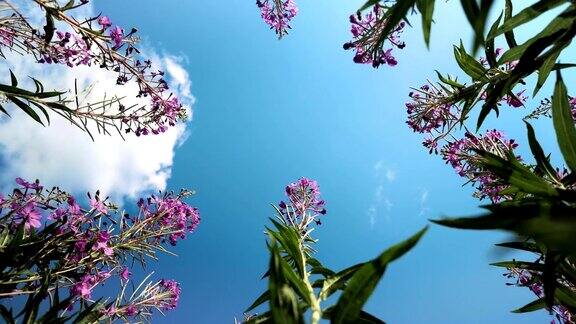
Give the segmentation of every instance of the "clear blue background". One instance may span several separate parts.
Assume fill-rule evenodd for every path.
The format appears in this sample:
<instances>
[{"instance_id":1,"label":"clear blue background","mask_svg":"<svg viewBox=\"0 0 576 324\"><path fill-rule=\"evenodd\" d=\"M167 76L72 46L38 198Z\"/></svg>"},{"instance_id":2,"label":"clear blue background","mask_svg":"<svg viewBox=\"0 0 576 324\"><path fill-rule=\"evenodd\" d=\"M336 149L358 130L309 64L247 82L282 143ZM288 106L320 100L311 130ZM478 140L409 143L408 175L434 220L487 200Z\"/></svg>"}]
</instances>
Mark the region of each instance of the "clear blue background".
<instances>
[{"instance_id":1,"label":"clear blue background","mask_svg":"<svg viewBox=\"0 0 576 324\"><path fill-rule=\"evenodd\" d=\"M342 50L342 44L349 39L348 16L362 3L321 0L299 0L300 13L293 22L293 31L281 41L263 24L253 0L203 1L164 0L114 1L95 1L97 8L125 27L136 26L151 44L188 58L184 65L190 73L197 102L189 139L177 152L169 188L189 187L199 192L191 202L201 209L203 219L198 231L176 247L179 258L163 257L156 266L158 275L180 280L184 292L178 309L154 320L158 322L231 323L263 290L266 283L259 279L267 267L268 257L263 230L273 212L269 204L282 199L284 184L303 176L318 180L328 209L323 225L317 228L318 256L327 266L337 269L374 257L386 247L412 234L427 224L427 219L450 215L470 215L478 212L478 202L470 196L472 191L438 156L431 156L421 146L421 136L412 133L405 124L405 103L410 86L419 86L437 70L457 73L451 46L460 40L470 41L471 32L457 1L438 1L430 51L424 47L416 15L414 29L407 29L403 36L408 47L396 52L399 64L396 68L383 67L378 70L352 63L353 53ZM551 319L544 311L523 315L511 314L511 310L535 299L527 289L507 287L502 269L490 267L488 263L513 257L492 246L506 238L505 234L461 231L432 226L417 248L391 266L365 309L390 323L546 323ZM526 112L505 112L500 124L508 124L507 133L518 137L524 143L524 129L518 118ZM549 120L536 124L540 138L552 152L557 152ZM384 170L394 170L397 179L390 181L373 169L380 160ZM393 206L377 201L375 193L379 185L383 185L382 194ZM372 225L368 210L374 203L378 210Z\"/></svg>"}]
</instances>

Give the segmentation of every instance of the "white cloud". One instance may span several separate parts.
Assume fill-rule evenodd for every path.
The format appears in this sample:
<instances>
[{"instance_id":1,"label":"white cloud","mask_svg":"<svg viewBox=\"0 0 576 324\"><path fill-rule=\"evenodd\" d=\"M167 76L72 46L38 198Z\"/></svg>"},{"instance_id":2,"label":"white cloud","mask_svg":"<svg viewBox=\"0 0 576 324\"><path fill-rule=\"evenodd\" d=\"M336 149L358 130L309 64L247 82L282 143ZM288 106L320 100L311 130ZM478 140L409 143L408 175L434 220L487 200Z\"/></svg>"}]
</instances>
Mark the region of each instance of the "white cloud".
<instances>
[{"instance_id":1,"label":"white cloud","mask_svg":"<svg viewBox=\"0 0 576 324\"><path fill-rule=\"evenodd\" d=\"M373 229L383 208L389 213L394 205L386 195L384 183L387 182L392 183L397 177L395 170L386 166L385 160L379 160L374 164L373 169L375 177L379 184L376 187L374 192L372 201L367 211L367 214L369 218L370 227Z\"/></svg>"},{"instance_id":2,"label":"white cloud","mask_svg":"<svg viewBox=\"0 0 576 324\"><path fill-rule=\"evenodd\" d=\"M32 120L17 109L10 109L12 118L0 117L0 150L2 165L0 172L0 185L5 188L12 186L14 178L18 176L30 179L39 179L47 185L58 185L67 190L78 192L93 191L97 189L117 197L134 196L146 190L163 190L170 176L175 149L186 137L186 124L181 124L160 135L136 137L129 133L125 141L116 135L111 136L97 135L93 143L88 135L58 116L52 115L50 127L43 127ZM32 58L8 53L6 62L0 62L0 67L6 72L9 67L21 78L21 85L31 84L25 80L25 76L32 76L43 81L46 88L53 89L72 89L76 79L80 88L95 84L94 90L91 95L94 100L113 94L124 96L129 100L137 94L137 86L134 82L123 86L115 86L115 73L93 67L78 67L71 69L64 66L44 65L35 63ZM183 104L190 106L195 101L190 91L191 83L188 74L181 64L183 59L169 55L161 55L152 49L141 48L145 55L153 58L160 69L166 70L171 90L182 99ZM5 73L2 82L8 81Z\"/></svg>"},{"instance_id":3,"label":"white cloud","mask_svg":"<svg viewBox=\"0 0 576 324\"><path fill-rule=\"evenodd\" d=\"M421 192L419 201L420 203L420 207L419 216L423 216L430 211L430 209L427 204L429 196L429 191L426 189L422 189Z\"/></svg>"},{"instance_id":4,"label":"white cloud","mask_svg":"<svg viewBox=\"0 0 576 324\"><path fill-rule=\"evenodd\" d=\"M393 182L396 178L396 172L394 170L390 169L389 168L386 172L385 176L386 178L389 182Z\"/></svg>"}]
</instances>

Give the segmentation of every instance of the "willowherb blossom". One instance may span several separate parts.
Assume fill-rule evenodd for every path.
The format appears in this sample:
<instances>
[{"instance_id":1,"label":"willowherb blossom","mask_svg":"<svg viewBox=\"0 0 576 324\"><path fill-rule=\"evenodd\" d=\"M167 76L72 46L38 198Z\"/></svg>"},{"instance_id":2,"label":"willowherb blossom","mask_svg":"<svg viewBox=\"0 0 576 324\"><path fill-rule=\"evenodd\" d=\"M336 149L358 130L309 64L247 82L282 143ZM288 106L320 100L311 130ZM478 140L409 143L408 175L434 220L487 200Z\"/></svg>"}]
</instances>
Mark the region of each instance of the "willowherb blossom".
<instances>
[{"instance_id":1,"label":"willowherb blossom","mask_svg":"<svg viewBox=\"0 0 576 324\"><path fill-rule=\"evenodd\" d=\"M504 135L499 131L495 130L489 130L483 136L478 137L468 131L464 138L450 142L443 147L441 151L444 160L454 168L459 175L466 178L472 183L476 185L476 192L473 194L480 199L488 198L493 202L497 202L505 198L499 193L507 187L500 183L498 177L483 168L481 163L482 159L475 150L482 150L499 156L503 158L507 158L517 146L514 140L506 139Z\"/></svg>"},{"instance_id":2,"label":"willowherb blossom","mask_svg":"<svg viewBox=\"0 0 576 324\"><path fill-rule=\"evenodd\" d=\"M451 129L460 119L461 112L459 108L453 101L452 94L448 93L442 87L438 87L431 83L416 89L409 93L411 101L405 104L408 116L407 125L414 131L420 133L432 133L433 131L442 132L447 129Z\"/></svg>"},{"instance_id":3,"label":"willowherb blossom","mask_svg":"<svg viewBox=\"0 0 576 324\"><path fill-rule=\"evenodd\" d=\"M552 118L551 111L551 107L552 101L548 98L544 98L546 99L541 100L540 104L537 108L524 118L524 120L531 119L536 119L542 116ZM573 120L576 124L576 97L569 97L569 103Z\"/></svg>"},{"instance_id":4,"label":"willowherb blossom","mask_svg":"<svg viewBox=\"0 0 576 324\"><path fill-rule=\"evenodd\" d=\"M114 303L101 312L105 314L112 320L117 319L128 319L145 314L150 314L153 309L157 309L161 311L176 309L180 298L181 290L179 283L173 280L163 279L155 283L148 283L139 291L135 291L132 297L128 300L117 299Z\"/></svg>"},{"instance_id":5,"label":"willowherb blossom","mask_svg":"<svg viewBox=\"0 0 576 324\"><path fill-rule=\"evenodd\" d=\"M261 12L261 16L265 23L270 26L270 29L274 29L275 33L277 34L279 39L288 34L288 29L291 29L290 22L298 14L298 8L293 0L257 0L256 3Z\"/></svg>"},{"instance_id":6,"label":"willowherb blossom","mask_svg":"<svg viewBox=\"0 0 576 324\"><path fill-rule=\"evenodd\" d=\"M79 65L95 66L117 73L117 84L122 85L132 81L139 85L139 92L134 96L150 98L149 105L124 106L122 98L115 97L95 103L84 103L80 105L78 100L62 98L57 101L68 109L63 114L61 106L37 102L73 121L78 126L89 132L85 120L91 120L97 123L99 131L107 133L106 127L115 127L120 133L133 131L138 136L165 132L167 128L186 118L187 110L174 95L168 92L168 86L163 71L154 70L152 62L142 57L135 45L137 41L135 28L127 32L119 26L113 26L109 17L101 16L84 19L75 19L57 5L58 2L34 0L41 8L49 12L55 21L65 24L61 31L57 25L52 36L41 33L42 28L33 27L12 5L10 10L1 11L5 16L0 16L0 51L8 50L26 55L33 55L38 63L49 64L63 64L72 68ZM76 105L75 110L69 105Z\"/></svg>"},{"instance_id":7,"label":"willowherb blossom","mask_svg":"<svg viewBox=\"0 0 576 324\"><path fill-rule=\"evenodd\" d=\"M184 190L178 194L168 193L139 200L137 204L138 215L134 216L119 212L114 204L100 197L98 192L94 195L88 194L86 203L57 188L45 189L38 181L32 182L17 178L17 186L11 195L0 195L0 232L9 237L22 234L22 244L31 248L0 251L0 258L7 261L6 266L24 271L15 270L0 280L0 298L24 295L34 292L47 282L49 291L68 288L71 298L70 310L79 301L92 303L95 290L113 276L121 278L121 285L127 286L131 273L126 264L143 263L149 258L156 259L156 252L168 252L165 246L172 245L196 229L200 221L199 211L182 201L192 193ZM180 294L180 287L175 281L166 280L148 286L147 298L133 300L121 307L120 300L113 308L107 307L104 316L135 316L143 320L149 318L151 309L169 310L176 307ZM11 253L10 257L1 254Z\"/></svg>"},{"instance_id":8,"label":"willowherb blossom","mask_svg":"<svg viewBox=\"0 0 576 324\"><path fill-rule=\"evenodd\" d=\"M181 201L180 197L175 197L171 195L165 195L162 197L153 196L147 199L140 199L138 203L140 214L132 219L134 226L146 232L150 231L156 233L166 233L163 235L158 235L154 236L153 240L169 241L173 245L177 244L178 239L184 239L187 232L194 232L200 221L200 215L198 209L190 206Z\"/></svg>"},{"instance_id":9,"label":"willowherb blossom","mask_svg":"<svg viewBox=\"0 0 576 324\"><path fill-rule=\"evenodd\" d=\"M279 209L286 223L305 231L309 225L314 222L318 225L322 224L319 217L326 214L325 203L321 198L319 187L316 181L306 178L302 178L286 186L285 191L288 201L280 201L279 205Z\"/></svg>"},{"instance_id":10,"label":"willowherb blossom","mask_svg":"<svg viewBox=\"0 0 576 324\"><path fill-rule=\"evenodd\" d=\"M365 64L372 64L373 67L377 68L381 65L393 66L397 65L397 61L393 54L393 48L404 49L405 43L400 40L400 36L405 26L405 22L402 22L393 28L389 35L382 34L388 22L388 18L385 15L386 7L376 3L370 12L363 16L359 13L350 16L351 32L353 36L353 40L344 44L344 50L353 49L357 52L354 57L354 63ZM384 48L386 43L390 44L390 48Z\"/></svg>"},{"instance_id":11,"label":"willowherb blossom","mask_svg":"<svg viewBox=\"0 0 576 324\"><path fill-rule=\"evenodd\" d=\"M516 280L515 285L521 287L527 287L531 291L539 298L544 298L544 288L541 280L542 274L525 269L517 268L508 268L509 272L503 275L510 279L515 278ZM550 310L559 324L576 324L576 317L565 307L561 305L554 305ZM552 324L557 323L553 319ZM568 289L573 289L575 288L565 287Z\"/></svg>"}]
</instances>

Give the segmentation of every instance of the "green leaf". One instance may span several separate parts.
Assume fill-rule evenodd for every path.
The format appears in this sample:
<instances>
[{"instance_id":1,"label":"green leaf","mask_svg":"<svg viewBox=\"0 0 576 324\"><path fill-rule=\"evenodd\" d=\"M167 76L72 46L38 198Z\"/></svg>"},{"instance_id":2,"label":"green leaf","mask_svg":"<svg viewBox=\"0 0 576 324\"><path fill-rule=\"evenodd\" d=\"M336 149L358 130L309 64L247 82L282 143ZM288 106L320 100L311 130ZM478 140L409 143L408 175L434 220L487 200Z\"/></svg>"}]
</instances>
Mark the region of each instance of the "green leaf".
<instances>
[{"instance_id":1,"label":"green leaf","mask_svg":"<svg viewBox=\"0 0 576 324\"><path fill-rule=\"evenodd\" d=\"M75 0L71 0L67 2L61 9L63 11L69 10L69 9L73 8L75 4Z\"/></svg>"},{"instance_id":2,"label":"green leaf","mask_svg":"<svg viewBox=\"0 0 576 324\"><path fill-rule=\"evenodd\" d=\"M49 126L50 123L50 118L48 113L45 108L41 105L33 101L31 101L31 104L35 106L42 112L45 117Z\"/></svg>"},{"instance_id":3,"label":"green leaf","mask_svg":"<svg viewBox=\"0 0 576 324\"><path fill-rule=\"evenodd\" d=\"M277 244L273 242L270 246L270 250L271 254L269 270L270 274L269 278L270 306L271 318L273 323L278 323L297 324L304 323L303 316L298 304L298 300L294 291L288 284L289 280L286 276L287 273L285 263L280 254ZM291 270L288 266L288 270L291 271Z\"/></svg>"},{"instance_id":4,"label":"green leaf","mask_svg":"<svg viewBox=\"0 0 576 324\"><path fill-rule=\"evenodd\" d=\"M559 38L567 31L571 28L573 28L573 22L576 15L576 6L572 5L554 19L539 33L522 44L510 49L503 54L498 63L500 65L506 62L517 60L527 51L530 46L540 41L552 41ZM546 47L551 44L545 43Z\"/></svg>"},{"instance_id":5,"label":"green leaf","mask_svg":"<svg viewBox=\"0 0 576 324\"><path fill-rule=\"evenodd\" d=\"M417 0L416 4L422 16L422 24L424 39L427 46L429 48L430 41L430 37L431 27L433 20L433 16L434 10L435 0Z\"/></svg>"},{"instance_id":6,"label":"green leaf","mask_svg":"<svg viewBox=\"0 0 576 324\"><path fill-rule=\"evenodd\" d=\"M44 39L44 40L46 44L50 43L54 35L55 30L55 26L53 17L51 13L51 10L46 10L46 25L43 27L45 32Z\"/></svg>"},{"instance_id":7,"label":"green leaf","mask_svg":"<svg viewBox=\"0 0 576 324\"><path fill-rule=\"evenodd\" d=\"M301 276L303 276L305 270L305 266L303 262L302 255L303 251L301 250L300 237L294 228L289 226L286 226L270 218L271 222L274 224L278 231L274 231L268 228L268 233L276 239L283 249L297 265L296 269Z\"/></svg>"},{"instance_id":8,"label":"green leaf","mask_svg":"<svg viewBox=\"0 0 576 324\"><path fill-rule=\"evenodd\" d=\"M444 83L459 89L464 88L465 86L459 83L454 80L450 79L449 75L448 77L441 76L443 75L437 70L435 70L440 81Z\"/></svg>"},{"instance_id":9,"label":"green leaf","mask_svg":"<svg viewBox=\"0 0 576 324\"><path fill-rule=\"evenodd\" d=\"M466 52L462 42L459 47L454 46L454 55L458 64L463 71L467 74L474 80L483 80L487 81L485 76L487 71L481 64Z\"/></svg>"},{"instance_id":10,"label":"green leaf","mask_svg":"<svg viewBox=\"0 0 576 324\"><path fill-rule=\"evenodd\" d=\"M561 304L573 309L576 308L576 297L575 292L570 289L564 286L560 285L556 290L555 293L555 297L559 302Z\"/></svg>"},{"instance_id":11,"label":"green leaf","mask_svg":"<svg viewBox=\"0 0 576 324\"><path fill-rule=\"evenodd\" d=\"M404 0L395 2L386 12L384 18L387 19L387 23L379 34L380 35L379 44L382 44L396 26L403 20L405 20L408 13L411 8L415 5L417 0ZM369 0L358 10L360 11L364 10L372 6L378 2L378 0Z\"/></svg>"},{"instance_id":12,"label":"green leaf","mask_svg":"<svg viewBox=\"0 0 576 324\"><path fill-rule=\"evenodd\" d=\"M77 324L92 324L98 322L101 312L102 306L101 302L102 298L101 298L96 301L92 303L87 307L79 313L72 323Z\"/></svg>"},{"instance_id":13,"label":"green leaf","mask_svg":"<svg viewBox=\"0 0 576 324\"><path fill-rule=\"evenodd\" d=\"M364 5L361 6L358 11L362 11L371 7L380 2L380 0L369 0L365 2Z\"/></svg>"},{"instance_id":14,"label":"green leaf","mask_svg":"<svg viewBox=\"0 0 576 324\"><path fill-rule=\"evenodd\" d=\"M510 31L519 26L528 22L529 22L538 17L542 14L562 4L567 2L564 0L541 0L519 12L519 13L508 19L497 29L488 33L487 39L493 39L498 36Z\"/></svg>"},{"instance_id":15,"label":"green leaf","mask_svg":"<svg viewBox=\"0 0 576 324\"><path fill-rule=\"evenodd\" d=\"M539 298L511 312L516 313L524 313L531 312L542 309L546 307L546 302L545 304L544 298Z\"/></svg>"},{"instance_id":16,"label":"green leaf","mask_svg":"<svg viewBox=\"0 0 576 324\"><path fill-rule=\"evenodd\" d=\"M553 53L546 59L542 65L538 70L538 79L533 92L533 96L535 96L544 84L553 68L555 67L555 63L561 52L565 47L564 45L563 47Z\"/></svg>"},{"instance_id":17,"label":"green leaf","mask_svg":"<svg viewBox=\"0 0 576 324\"><path fill-rule=\"evenodd\" d=\"M535 271L543 271L544 267L544 265L539 263L529 262L518 261L512 260L514 261L508 261L492 263L490 265L498 267L507 268L514 268Z\"/></svg>"},{"instance_id":18,"label":"green leaf","mask_svg":"<svg viewBox=\"0 0 576 324\"><path fill-rule=\"evenodd\" d=\"M486 41L485 48L486 59L489 64L490 67L493 68L497 67L497 60L495 50L495 44L494 39L491 39ZM490 29L490 31L495 30L498 26L502 18L502 12L497 19L493 24Z\"/></svg>"},{"instance_id":19,"label":"green leaf","mask_svg":"<svg viewBox=\"0 0 576 324\"><path fill-rule=\"evenodd\" d=\"M12 96L7 96L7 98L15 104L22 110L36 121L42 125L44 126L44 125L38 114L28 105L16 97Z\"/></svg>"},{"instance_id":20,"label":"green leaf","mask_svg":"<svg viewBox=\"0 0 576 324\"><path fill-rule=\"evenodd\" d=\"M484 44L484 31L488 14L492 5L493 5L493 0L480 0L480 5L474 0L461 0L461 4L464 10L465 15L473 28L475 36L474 39L472 52L476 53L479 47Z\"/></svg>"},{"instance_id":21,"label":"green leaf","mask_svg":"<svg viewBox=\"0 0 576 324\"><path fill-rule=\"evenodd\" d=\"M537 163L538 168L542 174L546 174L553 179L557 178L556 177L556 172L554 168L550 163L549 158L545 154L542 148L536 138L534 130L532 126L527 122L525 122L527 129L529 145L533 155Z\"/></svg>"},{"instance_id":22,"label":"green leaf","mask_svg":"<svg viewBox=\"0 0 576 324\"><path fill-rule=\"evenodd\" d=\"M512 48L517 46L517 44L513 30L512 30L505 32L505 38L509 48ZM513 10L512 0L505 0L505 13L504 18L505 16L505 22L510 19L511 19Z\"/></svg>"},{"instance_id":23,"label":"green leaf","mask_svg":"<svg viewBox=\"0 0 576 324\"><path fill-rule=\"evenodd\" d=\"M562 79L560 72L558 70L556 83L553 96L552 97L552 118L560 150L568 166L572 171L576 171L576 130L572 116L566 88Z\"/></svg>"},{"instance_id":24,"label":"green leaf","mask_svg":"<svg viewBox=\"0 0 576 324\"><path fill-rule=\"evenodd\" d=\"M11 83L12 87L16 87L18 84L18 82L16 77L12 71L13 70L8 70L10 71Z\"/></svg>"},{"instance_id":25,"label":"green leaf","mask_svg":"<svg viewBox=\"0 0 576 324\"><path fill-rule=\"evenodd\" d=\"M14 320L12 309L7 309L4 305L0 304L0 317L1 315L6 324L15 324L15 318Z\"/></svg>"},{"instance_id":26,"label":"green leaf","mask_svg":"<svg viewBox=\"0 0 576 324\"><path fill-rule=\"evenodd\" d=\"M375 259L365 264L359 269L355 273L349 281L345 289L337 302L332 318L332 323L338 324L345 323L353 323L359 318L363 306L374 290L382 277L389 263L400 257L410 250L415 246L427 229L426 227L407 240L393 246L386 250L379 256Z\"/></svg>"},{"instance_id":27,"label":"green leaf","mask_svg":"<svg viewBox=\"0 0 576 324\"><path fill-rule=\"evenodd\" d=\"M477 151L478 155L483 158L481 162L485 168L501 177L505 182L516 187L524 192L540 196L553 197L558 196L557 190L546 181L532 172L525 166L520 163L510 151L508 156L508 160L489 152L481 151Z\"/></svg>"},{"instance_id":28,"label":"green leaf","mask_svg":"<svg viewBox=\"0 0 576 324\"><path fill-rule=\"evenodd\" d=\"M267 290L259 296L253 303L253 304L248 307L244 312L245 313L247 313L259 306L270 299L270 292Z\"/></svg>"},{"instance_id":29,"label":"green leaf","mask_svg":"<svg viewBox=\"0 0 576 324\"><path fill-rule=\"evenodd\" d=\"M364 311L361 311L358 318L356 319L354 323L357 324L385 324L385 322L374 316ZM336 307L332 306L323 311L322 316L325 319L329 319L331 318L335 308Z\"/></svg>"},{"instance_id":30,"label":"green leaf","mask_svg":"<svg viewBox=\"0 0 576 324\"><path fill-rule=\"evenodd\" d=\"M323 285L319 297L321 300L325 300L331 295L338 290L343 288L349 279L355 274L357 270L361 268L365 263L360 263L353 266L347 268L327 278L323 281Z\"/></svg>"},{"instance_id":31,"label":"green leaf","mask_svg":"<svg viewBox=\"0 0 576 324\"><path fill-rule=\"evenodd\" d=\"M10 115L1 104L0 106L0 112L4 113L5 114L10 117Z\"/></svg>"},{"instance_id":32,"label":"green leaf","mask_svg":"<svg viewBox=\"0 0 576 324\"><path fill-rule=\"evenodd\" d=\"M506 243L502 243L496 244L496 246L525 251L531 252L540 253L541 251L536 244L529 242L504 242Z\"/></svg>"}]
</instances>

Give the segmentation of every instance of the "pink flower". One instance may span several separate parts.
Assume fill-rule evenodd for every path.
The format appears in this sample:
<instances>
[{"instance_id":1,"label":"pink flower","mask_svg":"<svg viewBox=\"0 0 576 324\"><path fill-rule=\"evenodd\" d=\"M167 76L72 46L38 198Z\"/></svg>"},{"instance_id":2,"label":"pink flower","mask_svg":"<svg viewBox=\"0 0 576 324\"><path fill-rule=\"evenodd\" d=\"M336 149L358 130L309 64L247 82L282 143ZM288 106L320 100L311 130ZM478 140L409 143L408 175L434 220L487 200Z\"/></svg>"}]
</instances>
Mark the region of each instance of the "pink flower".
<instances>
[{"instance_id":1,"label":"pink flower","mask_svg":"<svg viewBox=\"0 0 576 324\"><path fill-rule=\"evenodd\" d=\"M394 66L397 65L397 61L392 52L394 47L400 49L405 48L405 43L400 40L400 36L405 26L405 22L401 22L392 29L388 35L382 35L382 32L388 23L388 19L385 14L384 7L377 3L370 12L363 16L359 14L354 14L350 16L351 30L353 40L346 43L343 46L345 50L354 49L356 53L353 59L354 62L360 64L371 64L375 69L382 65ZM386 49L383 47L385 41L391 46Z\"/></svg>"},{"instance_id":2,"label":"pink flower","mask_svg":"<svg viewBox=\"0 0 576 324\"><path fill-rule=\"evenodd\" d=\"M126 281L128 280L131 273L127 267L123 267L119 275L122 280Z\"/></svg>"},{"instance_id":3,"label":"pink flower","mask_svg":"<svg viewBox=\"0 0 576 324\"><path fill-rule=\"evenodd\" d=\"M109 35L113 41L115 45L114 46L115 49L120 48L123 43L123 36L124 30L118 26L115 26L115 27L111 29Z\"/></svg>"},{"instance_id":4,"label":"pink flower","mask_svg":"<svg viewBox=\"0 0 576 324\"><path fill-rule=\"evenodd\" d=\"M107 214L108 212L108 210L104 203L98 199L93 198L91 199L90 200L90 206L97 211L103 214Z\"/></svg>"},{"instance_id":5,"label":"pink flower","mask_svg":"<svg viewBox=\"0 0 576 324\"><path fill-rule=\"evenodd\" d=\"M16 183L27 189L40 190L44 187L40 185L38 180L34 182L28 182L19 177L15 179L15 181Z\"/></svg>"},{"instance_id":6,"label":"pink flower","mask_svg":"<svg viewBox=\"0 0 576 324\"><path fill-rule=\"evenodd\" d=\"M82 277L80 281L76 282L70 289L70 294L73 296L78 296L84 299L88 299L91 297L91 293L93 289L97 283L96 281L96 277L89 274L87 274Z\"/></svg>"},{"instance_id":7,"label":"pink flower","mask_svg":"<svg viewBox=\"0 0 576 324\"><path fill-rule=\"evenodd\" d=\"M125 314L128 316L133 316L137 314L137 308L133 305L128 305L125 310Z\"/></svg>"},{"instance_id":8,"label":"pink flower","mask_svg":"<svg viewBox=\"0 0 576 324\"><path fill-rule=\"evenodd\" d=\"M15 218L15 223L19 224L24 223L25 230L29 230L31 227L35 228L39 228L41 225L41 218L42 216L40 212L36 209L36 205L34 201L32 201L23 206L13 206L16 208L13 208L17 214Z\"/></svg>"},{"instance_id":9,"label":"pink flower","mask_svg":"<svg viewBox=\"0 0 576 324\"><path fill-rule=\"evenodd\" d=\"M270 26L271 29L274 29L279 38L283 37L284 35L288 34L288 31L291 27L289 23L298 13L298 8L293 0L287 0L283 2L281 1L257 0L256 3L261 12L261 16L265 23ZM276 6L279 2L280 6Z\"/></svg>"},{"instance_id":10,"label":"pink flower","mask_svg":"<svg viewBox=\"0 0 576 324\"><path fill-rule=\"evenodd\" d=\"M103 29L106 29L112 25L110 20L109 17L105 16L100 16L97 21L99 25L103 27Z\"/></svg>"},{"instance_id":11,"label":"pink flower","mask_svg":"<svg viewBox=\"0 0 576 324\"><path fill-rule=\"evenodd\" d=\"M108 243L110 239L110 234L106 231L100 231L97 235L96 241L92 249L95 250L100 251L106 255L107 256L112 256L113 254L113 248L109 247Z\"/></svg>"}]
</instances>

